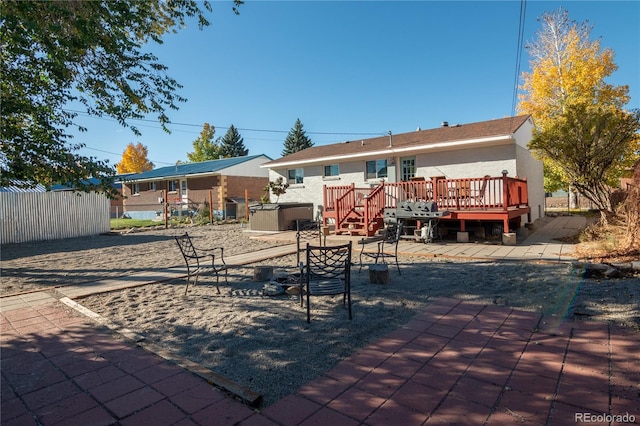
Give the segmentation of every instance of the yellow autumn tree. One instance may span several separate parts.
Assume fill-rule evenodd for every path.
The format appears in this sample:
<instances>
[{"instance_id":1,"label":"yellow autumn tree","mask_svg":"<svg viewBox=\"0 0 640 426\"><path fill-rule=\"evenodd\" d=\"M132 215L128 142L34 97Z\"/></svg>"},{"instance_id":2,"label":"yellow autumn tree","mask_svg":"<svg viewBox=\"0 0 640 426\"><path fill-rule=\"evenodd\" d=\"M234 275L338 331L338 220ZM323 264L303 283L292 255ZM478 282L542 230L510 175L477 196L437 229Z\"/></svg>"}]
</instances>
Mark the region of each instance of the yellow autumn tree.
<instances>
[{"instance_id":1,"label":"yellow autumn tree","mask_svg":"<svg viewBox=\"0 0 640 426\"><path fill-rule=\"evenodd\" d=\"M614 52L610 49L601 49L599 40L590 40L591 26L587 23L578 24L570 19L566 10L560 8L554 12L546 13L539 19L542 27L536 32L537 39L527 45L530 58L530 72L523 72L520 99L518 107L519 112L532 115L537 131L543 132L553 127L570 105L598 105L611 111L620 110L629 100L629 86L613 86L604 80L618 69L614 61ZM534 153L543 160L545 172L545 190L549 192L568 187L570 180L562 167L564 159L549 156L543 151L534 149Z\"/></svg>"},{"instance_id":2,"label":"yellow autumn tree","mask_svg":"<svg viewBox=\"0 0 640 426\"><path fill-rule=\"evenodd\" d=\"M137 144L129 143L123 153L121 161L116 166L119 174L132 173L138 173L151 170L154 168L154 164L148 160L148 150L146 146L138 142Z\"/></svg>"},{"instance_id":3,"label":"yellow autumn tree","mask_svg":"<svg viewBox=\"0 0 640 426\"><path fill-rule=\"evenodd\" d=\"M629 86L614 86L605 82L605 78L611 75L618 68L614 61L614 52L610 49L601 49L599 40L590 41L591 26L586 23L579 24L569 19L567 11L561 8L556 11L544 14L540 19L541 27L534 42L527 45L530 58L530 72L523 72L519 108L520 113L531 114L538 129L543 130L557 117L563 113L567 104L594 103L620 109L629 101Z\"/></svg>"}]
</instances>

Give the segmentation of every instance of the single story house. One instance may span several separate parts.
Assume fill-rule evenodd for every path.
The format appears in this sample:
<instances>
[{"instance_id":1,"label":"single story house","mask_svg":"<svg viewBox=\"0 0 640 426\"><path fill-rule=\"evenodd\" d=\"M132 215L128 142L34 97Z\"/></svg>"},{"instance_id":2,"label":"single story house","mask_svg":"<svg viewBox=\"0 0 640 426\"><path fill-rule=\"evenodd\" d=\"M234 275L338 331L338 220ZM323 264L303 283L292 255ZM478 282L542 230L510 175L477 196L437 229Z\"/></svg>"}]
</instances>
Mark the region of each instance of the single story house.
<instances>
[{"instance_id":1,"label":"single story house","mask_svg":"<svg viewBox=\"0 0 640 426\"><path fill-rule=\"evenodd\" d=\"M117 176L116 181L112 184L112 188L120 195L116 198L109 199L110 209L110 218L117 218L123 210L122 184L121 180L124 175L119 175L121 176ZM60 184L51 186L51 191L56 192L70 192L76 190L74 186L70 185ZM99 185L100 181L95 178L88 178L85 182L95 185Z\"/></svg>"},{"instance_id":2,"label":"single story house","mask_svg":"<svg viewBox=\"0 0 640 426\"><path fill-rule=\"evenodd\" d=\"M260 165L269 169L269 178L272 182L282 177L289 185L285 193L278 198L280 202L314 203L316 218L321 218L325 224L334 224L337 233L344 227L354 228L353 218L367 216L355 228L364 228L363 234L370 234L380 226L384 208L395 207L407 197L408 184L424 192L420 198L436 201L441 210L450 210L451 214L442 220L454 220L464 232L466 223L495 219L503 225L504 232L520 226L522 221L530 222L544 216L543 163L533 157L527 146L532 137L533 122L529 114L480 122L450 125L445 122L438 128L399 134L390 134L373 138L312 147ZM387 194L373 211L370 207L375 190ZM347 203L347 192L355 192L354 203ZM348 205L349 211L339 212L337 207ZM478 195L481 191L484 197L481 204ZM460 202L464 193L467 202ZM470 203L472 191L476 193Z\"/></svg>"},{"instance_id":3,"label":"single story house","mask_svg":"<svg viewBox=\"0 0 640 426\"><path fill-rule=\"evenodd\" d=\"M133 218L156 218L162 211L165 193L172 212L179 214L187 211L191 212L210 203L210 207L219 216L227 217L227 206L241 198L258 199L264 194L264 189L268 184L268 171L259 166L271 160L267 155L255 155L220 159L194 163L177 164L127 176L122 182L124 199L123 204L124 214Z\"/></svg>"}]
</instances>

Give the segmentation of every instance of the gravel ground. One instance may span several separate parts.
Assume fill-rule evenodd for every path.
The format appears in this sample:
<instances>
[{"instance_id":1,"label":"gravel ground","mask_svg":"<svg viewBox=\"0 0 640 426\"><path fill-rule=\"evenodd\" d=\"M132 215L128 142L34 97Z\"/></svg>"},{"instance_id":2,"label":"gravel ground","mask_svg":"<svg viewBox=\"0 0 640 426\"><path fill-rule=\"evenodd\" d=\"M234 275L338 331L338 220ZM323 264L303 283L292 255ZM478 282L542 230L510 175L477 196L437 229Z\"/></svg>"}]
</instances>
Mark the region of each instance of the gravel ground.
<instances>
[{"instance_id":1,"label":"gravel ground","mask_svg":"<svg viewBox=\"0 0 640 426\"><path fill-rule=\"evenodd\" d=\"M637 275L614 279L587 278L569 265L516 261L464 261L400 257L402 275L390 267L391 282L387 285L370 284L367 271L358 272L357 266L352 272L353 320L349 321L340 297L312 297L312 322L307 325L305 309L300 307L298 295L264 296L262 290L265 283L253 281L253 265L230 268L229 285L221 284L222 294L218 295L209 277L184 296L184 280L150 285L79 299L79 303L122 327L131 329L175 354L189 359L263 395L266 407L328 369L366 344L405 323L437 297L448 297L543 313L559 322L572 319L608 321L640 330L640 279ZM181 264L173 236L182 231L169 229L123 235L6 246L2 249L2 294L70 283L76 283L153 268ZM188 230L200 246L223 245L227 256L277 245L277 241L264 241L242 230L238 224L195 228ZM260 262L290 272L295 272L295 255Z\"/></svg>"}]
</instances>

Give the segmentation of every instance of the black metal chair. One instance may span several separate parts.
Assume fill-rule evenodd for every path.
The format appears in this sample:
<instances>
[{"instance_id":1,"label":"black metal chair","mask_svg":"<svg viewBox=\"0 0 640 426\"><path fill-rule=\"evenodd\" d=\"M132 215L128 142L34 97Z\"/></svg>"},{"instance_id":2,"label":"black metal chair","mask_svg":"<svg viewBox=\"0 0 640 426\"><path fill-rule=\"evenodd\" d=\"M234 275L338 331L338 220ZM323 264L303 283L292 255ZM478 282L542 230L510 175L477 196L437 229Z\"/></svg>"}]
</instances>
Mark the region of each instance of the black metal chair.
<instances>
[{"instance_id":1,"label":"black metal chair","mask_svg":"<svg viewBox=\"0 0 640 426\"><path fill-rule=\"evenodd\" d=\"M306 295L307 315L307 322L310 323L310 308L311 296L336 295L343 294L343 305L348 307L349 320L352 320L351 286L350 282L352 242L346 244L334 246L312 246L307 243L306 250L306 263L300 262L300 303L303 307L305 295Z\"/></svg>"},{"instance_id":2,"label":"black metal chair","mask_svg":"<svg viewBox=\"0 0 640 426\"><path fill-rule=\"evenodd\" d=\"M360 266L359 273L362 269L363 263L363 256L373 259L375 264L377 264L379 259L385 264L387 259L391 258L395 259L395 263L399 274L401 274L398 261L398 243L401 237L402 231L402 224L400 220L399 223L388 223L385 228L381 238L367 239L364 238L360 240L361 248L359 258ZM364 251L368 243L373 243L377 241L377 251ZM389 247L389 245L393 245L393 252L385 251L385 246Z\"/></svg>"},{"instance_id":3,"label":"black metal chair","mask_svg":"<svg viewBox=\"0 0 640 426\"><path fill-rule=\"evenodd\" d=\"M214 273L216 277L216 289L220 295L219 282L219 274L224 271L225 282L228 286L227 266L224 260L224 247L216 247L208 249L200 249L196 250L188 233L184 233L183 235L175 236L176 241L179 247L185 261L187 269L187 283L185 289L185 296L187 293L189 284L192 276L194 280L193 286L197 285L198 278L201 274ZM211 263L205 262L207 258L211 258ZM202 253L207 254L198 254L198 251Z\"/></svg>"},{"instance_id":4,"label":"black metal chair","mask_svg":"<svg viewBox=\"0 0 640 426\"><path fill-rule=\"evenodd\" d=\"M320 221L296 220L297 261L296 265L300 265L300 253L306 250L300 246L303 240L308 241L312 241L317 238L318 242L318 246L326 245L326 236L324 236L324 244L323 241L323 235Z\"/></svg>"}]
</instances>

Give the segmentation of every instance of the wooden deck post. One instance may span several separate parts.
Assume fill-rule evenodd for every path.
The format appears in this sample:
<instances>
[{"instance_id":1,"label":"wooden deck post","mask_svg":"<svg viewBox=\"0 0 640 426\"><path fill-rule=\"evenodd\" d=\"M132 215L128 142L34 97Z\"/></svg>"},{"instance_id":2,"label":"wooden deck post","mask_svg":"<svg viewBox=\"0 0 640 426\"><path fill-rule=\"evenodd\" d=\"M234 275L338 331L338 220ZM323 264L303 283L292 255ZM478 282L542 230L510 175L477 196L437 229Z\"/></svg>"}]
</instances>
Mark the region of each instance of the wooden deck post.
<instances>
[{"instance_id":1,"label":"wooden deck post","mask_svg":"<svg viewBox=\"0 0 640 426\"><path fill-rule=\"evenodd\" d=\"M507 175L508 171L504 170L502 172L502 181L503 209L506 213L508 211L509 193L509 188ZM503 233L509 233L509 219L507 214L503 220Z\"/></svg>"},{"instance_id":2,"label":"wooden deck post","mask_svg":"<svg viewBox=\"0 0 640 426\"><path fill-rule=\"evenodd\" d=\"M163 213L165 229L168 229L168 225L169 217L168 219L169 214L168 201L168 193L167 189L163 189Z\"/></svg>"},{"instance_id":3,"label":"wooden deck post","mask_svg":"<svg viewBox=\"0 0 640 426\"><path fill-rule=\"evenodd\" d=\"M209 194L209 213L210 223L213 223L213 207L212 202L213 204L213 197L212 192L210 189L208 196Z\"/></svg>"}]
</instances>

